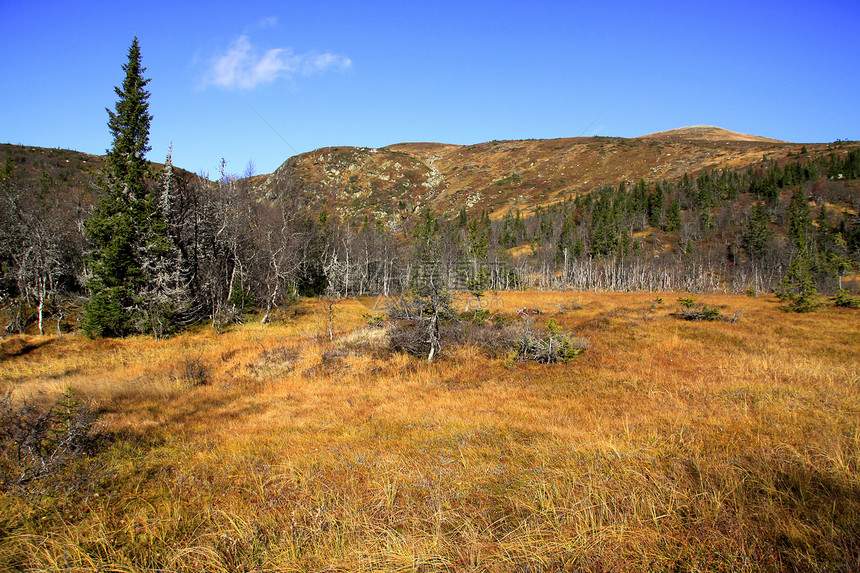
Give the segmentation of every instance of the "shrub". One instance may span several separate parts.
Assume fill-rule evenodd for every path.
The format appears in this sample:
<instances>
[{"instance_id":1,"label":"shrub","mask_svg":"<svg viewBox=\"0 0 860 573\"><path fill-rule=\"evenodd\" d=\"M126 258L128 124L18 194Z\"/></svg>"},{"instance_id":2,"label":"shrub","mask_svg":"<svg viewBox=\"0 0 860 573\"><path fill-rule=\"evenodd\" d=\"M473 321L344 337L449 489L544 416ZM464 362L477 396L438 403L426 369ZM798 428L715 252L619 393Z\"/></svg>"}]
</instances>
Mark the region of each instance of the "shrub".
<instances>
[{"instance_id":1,"label":"shrub","mask_svg":"<svg viewBox=\"0 0 860 573\"><path fill-rule=\"evenodd\" d=\"M789 303L785 308L785 310L801 313L813 312L825 304L820 300L817 290L813 291L805 291L801 294L787 297Z\"/></svg>"},{"instance_id":2,"label":"shrub","mask_svg":"<svg viewBox=\"0 0 860 573\"><path fill-rule=\"evenodd\" d=\"M489 310L485 309L477 309L470 312L463 313L461 316L462 319L470 321L476 324L483 324L487 322L491 318L491 314Z\"/></svg>"},{"instance_id":3,"label":"shrub","mask_svg":"<svg viewBox=\"0 0 860 573\"><path fill-rule=\"evenodd\" d=\"M515 361L534 361L540 363L568 363L588 348L587 339L576 337L562 329L555 319L547 321L546 332L534 328L534 320L529 317L517 323L512 318L494 314L491 320L452 320L439 323L439 337L446 341L447 346L471 345L479 348L492 357L505 357L508 366ZM400 320L393 323L388 333L391 349L420 357L427 355L431 344L431 339L424 322L420 320Z\"/></svg>"},{"instance_id":4,"label":"shrub","mask_svg":"<svg viewBox=\"0 0 860 573\"><path fill-rule=\"evenodd\" d=\"M692 297L688 299L678 299L683 307L674 315L680 318L693 321L722 321L732 323L737 321L742 312L742 309L737 311L733 316L725 316L718 308L699 303L697 303Z\"/></svg>"},{"instance_id":5,"label":"shrub","mask_svg":"<svg viewBox=\"0 0 860 573\"><path fill-rule=\"evenodd\" d=\"M200 356L186 356L182 363L179 377L192 386L199 386L207 384L209 380L209 375L211 368L204 362Z\"/></svg>"},{"instance_id":6,"label":"shrub","mask_svg":"<svg viewBox=\"0 0 860 573\"><path fill-rule=\"evenodd\" d=\"M516 350L517 359L523 361L530 360L540 363L568 363L585 350L588 345L587 340L573 336L567 332L563 331L555 319L550 319L547 324L547 332L543 335L536 333L531 322L525 322Z\"/></svg>"},{"instance_id":7,"label":"shrub","mask_svg":"<svg viewBox=\"0 0 860 573\"><path fill-rule=\"evenodd\" d=\"M679 298L678 301L679 304L686 308L691 308L695 306L696 304L694 297L690 297L688 298Z\"/></svg>"},{"instance_id":8,"label":"shrub","mask_svg":"<svg viewBox=\"0 0 860 573\"><path fill-rule=\"evenodd\" d=\"M850 292L840 288L834 301L835 306L855 309L860 308L860 297L852 296Z\"/></svg>"},{"instance_id":9,"label":"shrub","mask_svg":"<svg viewBox=\"0 0 860 573\"><path fill-rule=\"evenodd\" d=\"M381 327L383 322L386 318L384 314L380 313L378 314L374 314L367 312L369 313L363 313L362 317L365 321L366 325L370 327Z\"/></svg>"},{"instance_id":10,"label":"shrub","mask_svg":"<svg viewBox=\"0 0 860 573\"><path fill-rule=\"evenodd\" d=\"M427 357L433 343L433 336L437 336L439 340L444 340L447 347L464 343L465 329L463 323L454 321L440 322L437 331L434 333L429 330L427 320L418 320L400 320L393 323L388 334L390 346L394 351L403 352L418 357Z\"/></svg>"},{"instance_id":11,"label":"shrub","mask_svg":"<svg viewBox=\"0 0 860 573\"><path fill-rule=\"evenodd\" d=\"M77 399L71 392L67 392L48 408L41 408L26 402L16 405L9 394L0 399L0 476L3 488L10 488L26 494L36 493L40 483L59 480L64 467L77 458L92 453L96 440L96 423L99 415L85 403ZM68 486L71 482L62 485Z\"/></svg>"},{"instance_id":12,"label":"shrub","mask_svg":"<svg viewBox=\"0 0 860 573\"><path fill-rule=\"evenodd\" d=\"M439 325L459 320L457 314L453 307L453 298L449 292L440 290L433 281L429 280L425 285L411 289L392 304L385 313L393 319L400 321L391 334L392 346L397 350L404 350L415 355L419 348L426 348L427 359L430 363L442 349L443 334Z\"/></svg>"},{"instance_id":13,"label":"shrub","mask_svg":"<svg viewBox=\"0 0 860 573\"><path fill-rule=\"evenodd\" d=\"M811 276L810 263L805 257L798 256L793 259L785 276L780 284L780 290L776 292L777 297L789 303L784 310L803 313L814 311L823 305L819 297L818 291Z\"/></svg>"}]
</instances>

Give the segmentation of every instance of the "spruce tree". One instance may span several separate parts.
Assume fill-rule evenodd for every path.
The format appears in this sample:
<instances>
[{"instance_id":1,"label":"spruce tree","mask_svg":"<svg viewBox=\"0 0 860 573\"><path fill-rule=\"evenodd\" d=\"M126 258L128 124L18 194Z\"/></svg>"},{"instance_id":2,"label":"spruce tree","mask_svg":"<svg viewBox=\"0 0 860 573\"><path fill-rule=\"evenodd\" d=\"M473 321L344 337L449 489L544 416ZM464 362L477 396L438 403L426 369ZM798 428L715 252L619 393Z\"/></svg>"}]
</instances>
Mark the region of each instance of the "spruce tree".
<instances>
[{"instance_id":1,"label":"spruce tree","mask_svg":"<svg viewBox=\"0 0 860 573\"><path fill-rule=\"evenodd\" d=\"M787 211L788 225L787 232L788 236L793 242L797 250L805 254L808 254L811 239L810 232L812 224L812 219L809 204L802 188L798 188L793 194Z\"/></svg>"},{"instance_id":2,"label":"spruce tree","mask_svg":"<svg viewBox=\"0 0 860 573\"><path fill-rule=\"evenodd\" d=\"M128 61L123 67L125 78L121 88L114 88L118 98L114 111L107 110L109 117L108 125L113 139L111 147L107 152L107 166L98 178L103 195L85 226L85 231L93 246L89 264L92 275L88 283L91 295L85 310L84 330L90 336L123 336L130 333L134 327L135 309L141 303L139 295L146 282L142 267L141 256L152 216L157 214L154 202L147 191L145 178L148 166L145 155L149 148L148 142L151 117L148 111L149 92L145 88L149 80L145 78L138 42L136 36L128 52Z\"/></svg>"},{"instance_id":3,"label":"spruce tree","mask_svg":"<svg viewBox=\"0 0 860 573\"><path fill-rule=\"evenodd\" d=\"M682 220L681 215L680 198L676 196L675 200L671 204L666 216L666 220L664 229L668 232L680 232Z\"/></svg>"},{"instance_id":4,"label":"spruce tree","mask_svg":"<svg viewBox=\"0 0 860 573\"><path fill-rule=\"evenodd\" d=\"M765 206L761 203L756 203L752 207L747 217L743 235L743 245L749 256L752 260L759 262L764 260L770 252L772 244L772 234L769 228L771 220L770 215Z\"/></svg>"}]
</instances>

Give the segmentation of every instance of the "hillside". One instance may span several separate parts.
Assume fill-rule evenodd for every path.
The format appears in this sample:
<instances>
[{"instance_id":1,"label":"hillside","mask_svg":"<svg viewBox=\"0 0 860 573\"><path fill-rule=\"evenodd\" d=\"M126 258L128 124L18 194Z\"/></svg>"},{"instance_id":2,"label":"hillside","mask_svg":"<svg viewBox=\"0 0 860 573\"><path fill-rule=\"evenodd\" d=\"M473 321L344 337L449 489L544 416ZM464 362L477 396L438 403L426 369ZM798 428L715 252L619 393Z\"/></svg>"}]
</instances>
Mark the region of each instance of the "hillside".
<instances>
[{"instance_id":1,"label":"hillside","mask_svg":"<svg viewBox=\"0 0 860 573\"><path fill-rule=\"evenodd\" d=\"M97 172L104 166L104 157L71 150L8 144L0 144L0 164L6 164L13 168L18 184L22 187L35 189L42 192L53 189L60 191L77 190L83 192L88 192Z\"/></svg>"},{"instance_id":2,"label":"hillside","mask_svg":"<svg viewBox=\"0 0 860 573\"><path fill-rule=\"evenodd\" d=\"M716 142L739 141L767 143L775 143L784 144L784 141L752 135L734 132L719 127L704 125L695 125L646 135L641 138L668 141L699 141Z\"/></svg>"},{"instance_id":3,"label":"hillside","mask_svg":"<svg viewBox=\"0 0 860 573\"><path fill-rule=\"evenodd\" d=\"M8 169L18 188L25 190L32 190L40 194L46 193L63 198L63 202L70 202L84 210L93 204L97 196L96 178L106 164L106 157L72 150L12 144L0 144L0 165L4 170ZM150 174L153 178L163 167L162 163L150 162ZM198 177L187 171L177 168L177 172L188 178Z\"/></svg>"},{"instance_id":4,"label":"hillside","mask_svg":"<svg viewBox=\"0 0 860 573\"><path fill-rule=\"evenodd\" d=\"M425 205L442 215L452 216L464 209L471 215L487 211L494 220L517 208L524 214L605 185L615 186L622 182L677 180L687 173L692 175L704 170L741 169L798 154L803 146L708 126L693 126L631 138L593 137L534 140L493 141L466 146L440 143L400 143L381 148L326 147L292 157L271 174L258 175L249 180L259 196L273 200L287 193L298 197L307 206L326 207L346 218L367 216L380 220L399 221L410 217ZM54 189L75 195L81 192L84 204L91 203L94 177L104 164L104 157L69 150L0 144L0 162L11 161L21 184L36 189ZM809 154L830 150L833 144L805 144ZM162 166L153 162L153 172Z\"/></svg>"},{"instance_id":5,"label":"hillside","mask_svg":"<svg viewBox=\"0 0 860 573\"><path fill-rule=\"evenodd\" d=\"M406 218L426 204L439 213L453 215L464 209L470 213L489 212L495 219L514 209L529 213L539 205L548 205L588 190L621 182L674 180L703 170L726 169L743 169L766 160L779 160L801 151L801 145L737 133L709 126L696 126L634 138L594 137L539 140L495 141L466 146L432 143L403 143L377 149L346 147L324 148L290 158L259 186L260 193L274 199L292 188L311 201L323 202L347 217L372 213L375 218ZM809 152L827 149L830 144L806 144Z\"/></svg>"}]
</instances>

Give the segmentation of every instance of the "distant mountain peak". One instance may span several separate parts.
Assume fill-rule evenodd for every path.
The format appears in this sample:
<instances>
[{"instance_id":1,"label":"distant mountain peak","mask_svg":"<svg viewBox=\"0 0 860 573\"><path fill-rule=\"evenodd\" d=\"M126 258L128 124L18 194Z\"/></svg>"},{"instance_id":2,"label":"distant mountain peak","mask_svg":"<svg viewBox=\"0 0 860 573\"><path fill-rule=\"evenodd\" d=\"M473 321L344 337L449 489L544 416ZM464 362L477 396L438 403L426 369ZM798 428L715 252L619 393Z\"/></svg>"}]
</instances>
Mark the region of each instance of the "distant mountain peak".
<instances>
[{"instance_id":1,"label":"distant mountain peak","mask_svg":"<svg viewBox=\"0 0 860 573\"><path fill-rule=\"evenodd\" d=\"M735 132L724 129L716 126L704 125L694 125L666 131L658 132L642 136L643 139L654 139L672 141L707 141L711 142L722 141L743 141L773 143L787 143L780 140Z\"/></svg>"}]
</instances>

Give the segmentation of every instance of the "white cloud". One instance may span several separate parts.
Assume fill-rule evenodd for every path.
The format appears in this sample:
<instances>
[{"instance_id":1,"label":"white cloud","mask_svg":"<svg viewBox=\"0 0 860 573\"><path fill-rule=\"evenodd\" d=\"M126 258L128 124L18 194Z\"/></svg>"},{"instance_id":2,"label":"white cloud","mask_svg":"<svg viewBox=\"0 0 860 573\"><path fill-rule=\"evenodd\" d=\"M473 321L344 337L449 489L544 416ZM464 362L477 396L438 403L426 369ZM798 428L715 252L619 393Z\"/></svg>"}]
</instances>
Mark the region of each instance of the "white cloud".
<instances>
[{"instance_id":1,"label":"white cloud","mask_svg":"<svg viewBox=\"0 0 860 573\"><path fill-rule=\"evenodd\" d=\"M299 74L306 75L325 72L331 69L348 69L352 63L349 58L337 54L327 53L320 54L316 53L294 54L290 48L275 48L260 52L252 45L247 35L242 35L232 43L225 53L211 60L211 64L205 83L220 88L229 89L250 90L262 85L272 83L280 79L289 79Z\"/></svg>"}]
</instances>

